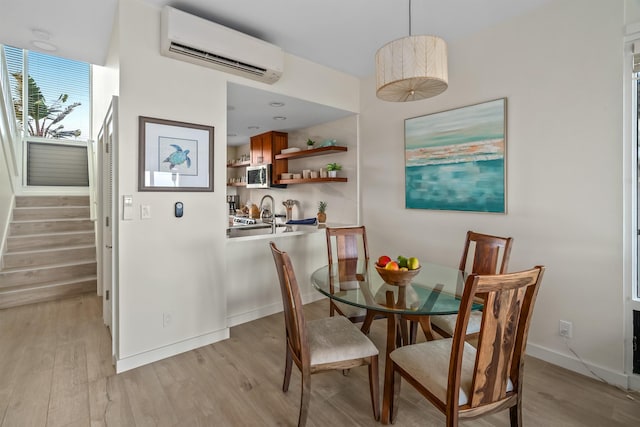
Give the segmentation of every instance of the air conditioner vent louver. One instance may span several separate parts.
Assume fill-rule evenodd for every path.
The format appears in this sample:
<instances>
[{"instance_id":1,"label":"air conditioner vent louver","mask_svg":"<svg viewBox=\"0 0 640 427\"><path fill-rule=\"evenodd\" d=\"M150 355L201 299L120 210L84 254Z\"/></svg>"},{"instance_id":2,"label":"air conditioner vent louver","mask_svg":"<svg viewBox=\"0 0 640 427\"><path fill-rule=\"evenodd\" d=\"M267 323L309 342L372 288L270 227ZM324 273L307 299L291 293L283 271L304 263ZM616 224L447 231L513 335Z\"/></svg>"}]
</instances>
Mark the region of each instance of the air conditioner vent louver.
<instances>
[{"instance_id":1,"label":"air conditioner vent louver","mask_svg":"<svg viewBox=\"0 0 640 427\"><path fill-rule=\"evenodd\" d=\"M284 60L284 53L281 48L261 40L168 6L162 9L161 32L161 54L166 56L219 70L270 84L277 82L282 75Z\"/></svg>"},{"instance_id":2,"label":"air conditioner vent louver","mask_svg":"<svg viewBox=\"0 0 640 427\"><path fill-rule=\"evenodd\" d=\"M261 68L227 58L202 50L180 44L173 42L170 46L170 51L190 56L201 60L215 63L224 66L229 67L246 72L254 74L258 76L263 76L267 70L265 68Z\"/></svg>"}]
</instances>

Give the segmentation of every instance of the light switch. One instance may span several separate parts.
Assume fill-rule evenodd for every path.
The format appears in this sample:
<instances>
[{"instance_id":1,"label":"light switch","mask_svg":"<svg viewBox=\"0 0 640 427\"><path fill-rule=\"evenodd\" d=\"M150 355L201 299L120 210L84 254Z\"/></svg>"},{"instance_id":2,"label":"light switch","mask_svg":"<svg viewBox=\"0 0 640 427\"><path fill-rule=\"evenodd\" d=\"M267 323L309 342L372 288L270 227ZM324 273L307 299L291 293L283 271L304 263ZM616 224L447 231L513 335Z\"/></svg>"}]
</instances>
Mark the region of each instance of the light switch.
<instances>
[{"instance_id":1,"label":"light switch","mask_svg":"<svg viewBox=\"0 0 640 427\"><path fill-rule=\"evenodd\" d=\"M133 196L129 195L123 195L123 220L133 220Z\"/></svg>"},{"instance_id":2,"label":"light switch","mask_svg":"<svg viewBox=\"0 0 640 427\"><path fill-rule=\"evenodd\" d=\"M150 219L151 217L151 210L149 205L141 205L141 219Z\"/></svg>"}]
</instances>

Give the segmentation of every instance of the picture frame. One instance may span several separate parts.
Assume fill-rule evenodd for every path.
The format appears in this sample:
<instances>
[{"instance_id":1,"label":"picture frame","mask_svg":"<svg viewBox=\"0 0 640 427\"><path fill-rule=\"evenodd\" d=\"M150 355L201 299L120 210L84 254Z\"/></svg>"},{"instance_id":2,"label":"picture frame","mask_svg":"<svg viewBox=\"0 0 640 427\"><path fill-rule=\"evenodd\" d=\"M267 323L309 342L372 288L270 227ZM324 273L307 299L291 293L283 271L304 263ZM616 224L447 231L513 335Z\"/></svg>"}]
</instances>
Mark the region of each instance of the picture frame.
<instances>
[{"instance_id":1,"label":"picture frame","mask_svg":"<svg viewBox=\"0 0 640 427\"><path fill-rule=\"evenodd\" d=\"M422 209L506 214L507 209L506 188L507 97L412 118L405 120L405 208L410 209Z\"/></svg>"},{"instance_id":2,"label":"picture frame","mask_svg":"<svg viewBox=\"0 0 640 427\"><path fill-rule=\"evenodd\" d=\"M154 191L213 192L213 171L214 127L196 124L149 117L139 116L139 164L138 191Z\"/></svg>"}]
</instances>

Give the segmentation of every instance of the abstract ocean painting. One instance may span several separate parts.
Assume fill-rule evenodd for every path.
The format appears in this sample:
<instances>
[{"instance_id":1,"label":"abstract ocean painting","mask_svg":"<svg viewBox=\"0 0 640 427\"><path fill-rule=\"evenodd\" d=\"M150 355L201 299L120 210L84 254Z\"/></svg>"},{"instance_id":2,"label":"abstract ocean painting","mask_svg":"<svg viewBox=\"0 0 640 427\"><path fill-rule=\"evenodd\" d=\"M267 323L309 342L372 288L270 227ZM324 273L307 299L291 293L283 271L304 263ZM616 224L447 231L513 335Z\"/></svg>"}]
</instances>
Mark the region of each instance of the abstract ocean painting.
<instances>
[{"instance_id":1,"label":"abstract ocean painting","mask_svg":"<svg viewBox=\"0 0 640 427\"><path fill-rule=\"evenodd\" d=\"M405 192L406 208L421 209L506 213L505 182L506 125L506 98L487 102L405 120Z\"/></svg>"}]
</instances>

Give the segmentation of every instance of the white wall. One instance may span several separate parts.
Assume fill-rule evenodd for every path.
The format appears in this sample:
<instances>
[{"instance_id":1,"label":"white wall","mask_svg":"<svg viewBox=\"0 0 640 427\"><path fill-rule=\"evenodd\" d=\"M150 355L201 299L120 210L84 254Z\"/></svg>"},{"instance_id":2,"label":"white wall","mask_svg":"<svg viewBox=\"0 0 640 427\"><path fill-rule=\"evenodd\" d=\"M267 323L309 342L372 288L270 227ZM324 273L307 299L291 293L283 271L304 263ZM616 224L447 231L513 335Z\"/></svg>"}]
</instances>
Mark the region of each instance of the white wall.
<instances>
[{"instance_id":1,"label":"white wall","mask_svg":"<svg viewBox=\"0 0 640 427\"><path fill-rule=\"evenodd\" d=\"M119 370L127 369L223 338L228 335L225 288L227 255L225 248L227 208L226 199L226 89L228 80L327 104L336 108L357 111L359 99L359 87L357 79L287 55L284 76L276 85L269 86L199 66L161 56L159 52L160 10L136 0L119 4L119 105L120 135L118 161L118 193L121 206L121 195L133 195L135 218L131 221L119 221L119 351L117 355ZM138 116L146 116L215 126L214 169L214 192L207 193L169 192L138 192ZM138 215L141 204L151 206L152 219L140 220ZM173 218L173 206L176 201L184 202L184 218ZM171 325L163 327L163 316L166 312L172 316ZM308 85L309 76L326 83L322 85Z\"/></svg>"},{"instance_id":2,"label":"white wall","mask_svg":"<svg viewBox=\"0 0 640 427\"><path fill-rule=\"evenodd\" d=\"M109 48L104 66L92 65L92 109L92 139L97 140L98 134L113 96L117 96L119 92L119 24L116 18L112 32Z\"/></svg>"},{"instance_id":3,"label":"white wall","mask_svg":"<svg viewBox=\"0 0 640 427\"><path fill-rule=\"evenodd\" d=\"M372 256L383 253L416 253L435 261L457 266L461 253L466 230L515 237L509 270L515 271L543 263L548 268L539 295L529 339L529 352L577 370L581 369L557 333L560 318L574 323L571 347L589 364L612 381L624 383L623 345L622 212L622 52L623 2L568 0L553 2L526 15L467 38L449 43L449 90L433 99L403 104L382 102L375 97L375 78L363 80L361 92L361 158L363 221L367 227ZM507 177L508 211L506 215L404 209L404 119L503 97L508 97Z\"/></svg>"}]
</instances>

